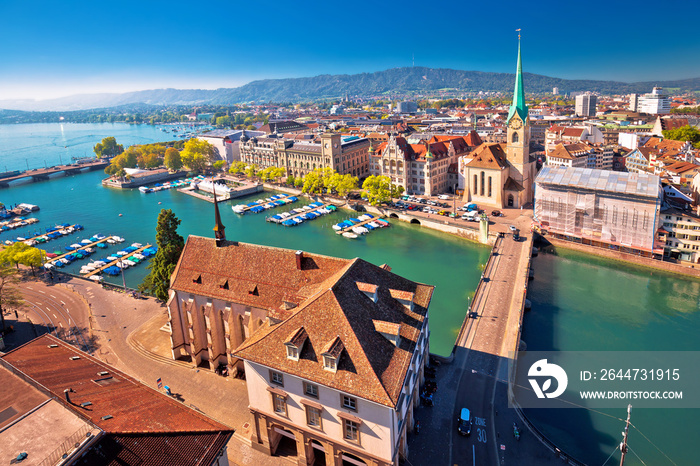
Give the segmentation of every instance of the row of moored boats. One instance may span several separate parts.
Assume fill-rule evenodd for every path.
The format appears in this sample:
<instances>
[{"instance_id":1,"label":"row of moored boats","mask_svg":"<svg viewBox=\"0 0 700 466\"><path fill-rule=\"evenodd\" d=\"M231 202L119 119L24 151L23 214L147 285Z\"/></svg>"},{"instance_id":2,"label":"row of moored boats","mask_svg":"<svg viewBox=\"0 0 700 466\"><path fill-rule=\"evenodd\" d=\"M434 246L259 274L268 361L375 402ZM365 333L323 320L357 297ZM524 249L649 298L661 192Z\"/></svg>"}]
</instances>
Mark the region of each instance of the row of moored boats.
<instances>
[{"instance_id":1,"label":"row of moored boats","mask_svg":"<svg viewBox=\"0 0 700 466\"><path fill-rule=\"evenodd\" d=\"M162 183L156 183L153 187L142 186L138 188L140 192L145 193L149 193L176 188L186 187L190 186L194 182L204 179L204 177L200 175L200 176L188 178L181 180L176 180L168 182Z\"/></svg>"},{"instance_id":2,"label":"row of moored boats","mask_svg":"<svg viewBox=\"0 0 700 466\"><path fill-rule=\"evenodd\" d=\"M326 206L321 202L313 202L311 204L269 217L267 221L284 225L285 226L295 226L308 221L314 220L337 210L337 207L331 204Z\"/></svg>"},{"instance_id":3,"label":"row of moored boats","mask_svg":"<svg viewBox=\"0 0 700 466\"><path fill-rule=\"evenodd\" d=\"M350 218L331 227L338 233L348 238L356 238L360 235L366 234L371 230L388 227L390 224L384 220L376 218L371 214L364 214L356 218Z\"/></svg>"},{"instance_id":4,"label":"row of moored boats","mask_svg":"<svg viewBox=\"0 0 700 466\"><path fill-rule=\"evenodd\" d=\"M254 202L232 206L233 213L244 214L248 212L255 213L260 213L273 208L294 203L298 201L298 198L294 196L289 196L282 194L277 195L264 199L259 199Z\"/></svg>"},{"instance_id":5,"label":"row of moored boats","mask_svg":"<svg viewBox=\"0 0 700 466\"><path fill-rule=\"evenodd\" d=\"M21 217L11 220L7 220L0 223L0 231L6 231L26 226L39 222L39 219L35 218L28 218Z\"/></svg>"},{"instance_id":6,"label":"row of moored boats","mask_svg":"<svg viewBox=\"0 0 700 466\"><path fill-rule=\"evenodd\" d=\"M46 228L46 233L43 235L37 232L35 236L30 238L24 237L18 237L14 240L7 240L3 243L10 245L16 242L23 242L30 246L34 246L65 236L69 235L77 231L83 230L83 226L78 224L72 225L65 223L54 227Z\"/></svg>"}]
</instances>

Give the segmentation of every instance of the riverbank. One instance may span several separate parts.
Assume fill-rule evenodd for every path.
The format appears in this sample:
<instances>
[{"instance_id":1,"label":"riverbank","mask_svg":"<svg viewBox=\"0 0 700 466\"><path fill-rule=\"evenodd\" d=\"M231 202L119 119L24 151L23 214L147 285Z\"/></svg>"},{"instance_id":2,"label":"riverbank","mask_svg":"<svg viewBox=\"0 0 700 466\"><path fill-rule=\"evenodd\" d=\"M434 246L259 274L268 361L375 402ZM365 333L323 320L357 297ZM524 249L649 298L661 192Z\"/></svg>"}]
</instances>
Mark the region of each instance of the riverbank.
<instances>
[{"instance_id":1,"label":"riverbank","mask_svg":"<svg viewBox=\"0 0 700 466\"><path fill-rule=\"evenodd\" d=\"M563 248L595 256L602 257L617 262L625 263L649 269L659 270L670 273L700 279L700 268L694 268L668 262L633 255L617 251L609 250L553 238L545 237L544 240L556 248Z\"/></svg>"}]
</instances>

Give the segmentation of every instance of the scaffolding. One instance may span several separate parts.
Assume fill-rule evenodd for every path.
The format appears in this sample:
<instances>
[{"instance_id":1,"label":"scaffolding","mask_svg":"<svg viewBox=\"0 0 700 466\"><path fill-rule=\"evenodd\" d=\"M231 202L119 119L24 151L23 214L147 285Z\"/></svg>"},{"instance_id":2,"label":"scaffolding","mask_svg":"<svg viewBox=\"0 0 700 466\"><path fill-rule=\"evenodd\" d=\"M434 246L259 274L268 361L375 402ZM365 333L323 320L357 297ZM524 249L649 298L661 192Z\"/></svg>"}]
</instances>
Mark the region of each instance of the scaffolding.
<instances>
[{"instance_id":1,"label":"scaffolding","mask_svg":"<svg viewBox=\"0 0 700 466\"><path fill-rule=\"evenodd\" d=\"M571 239L604 244L609 247L630 250L653 251L661 194L661 190L658 175L623 173L592 169L557 167L544 167L536 179L535 218L541 227L550 233Z\"/></svg>"}]
</instances>

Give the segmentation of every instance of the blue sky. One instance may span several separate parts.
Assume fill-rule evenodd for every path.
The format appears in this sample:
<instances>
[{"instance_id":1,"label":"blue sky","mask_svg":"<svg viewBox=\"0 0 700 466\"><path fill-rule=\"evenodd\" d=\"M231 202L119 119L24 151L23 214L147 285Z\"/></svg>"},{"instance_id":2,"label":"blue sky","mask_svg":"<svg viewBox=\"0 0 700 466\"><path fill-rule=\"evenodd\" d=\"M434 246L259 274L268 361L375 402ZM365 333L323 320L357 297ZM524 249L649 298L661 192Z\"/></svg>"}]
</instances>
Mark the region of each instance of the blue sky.
<instances>
[{"instance_id":1,"label":"blue sky","mask_svg":"<svg viewBox=\"0 0 700 466\"><path fill-rule=\"evenodd\" d=\"M697 20L700 7L696 2L594 1L583 3L555 1L492 2L448 1L353 1L349 2L285 1L164 1L156 0L52 1L0 0L0 99L58 97L77 93L114 92L168 87L193 88L235 87L255 79L366 72L410 65L414 53L416 65L482 71L514 72L518 27L523 29L523 70L539 74L574 79L609 79L625 81L646 81L700 77L700 41L691 23ZM687 18L688 24L682 25L680 18Z\"/></svg>"}]
</instances>

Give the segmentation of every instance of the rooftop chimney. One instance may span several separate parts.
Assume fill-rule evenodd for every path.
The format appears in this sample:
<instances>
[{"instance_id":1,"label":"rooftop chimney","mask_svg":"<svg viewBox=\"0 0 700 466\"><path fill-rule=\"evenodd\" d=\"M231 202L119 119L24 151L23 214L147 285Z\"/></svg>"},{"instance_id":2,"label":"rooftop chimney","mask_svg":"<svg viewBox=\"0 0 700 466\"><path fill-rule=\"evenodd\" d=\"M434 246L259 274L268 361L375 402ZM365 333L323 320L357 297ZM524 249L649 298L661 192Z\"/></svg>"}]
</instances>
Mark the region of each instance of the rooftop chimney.
<instances>
[{"instance_id":1,"label":"rooftop chimney","mask_svg":"<svg viewBox=\"0 0 700 466\"><path fill-rule=\"evenodd\" d=\"M298 270L302 270L302 263L303 255L303 251L299 250L295 253L297 271Z\"/></svg>"}]
</instances>

